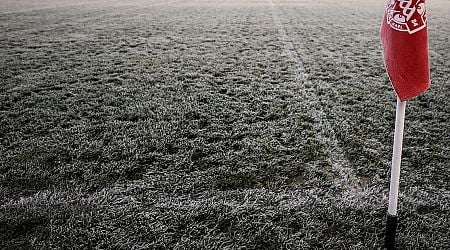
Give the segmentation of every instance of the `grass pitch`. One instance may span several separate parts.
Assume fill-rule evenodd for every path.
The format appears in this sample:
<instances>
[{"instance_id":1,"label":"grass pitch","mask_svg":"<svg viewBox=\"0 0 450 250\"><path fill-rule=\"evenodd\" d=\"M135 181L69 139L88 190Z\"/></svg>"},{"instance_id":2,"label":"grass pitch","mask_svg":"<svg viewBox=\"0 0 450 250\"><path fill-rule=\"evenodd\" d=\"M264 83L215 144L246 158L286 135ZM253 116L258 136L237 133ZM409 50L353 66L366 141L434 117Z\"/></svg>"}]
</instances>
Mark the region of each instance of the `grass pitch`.
<instances>
[{"instance_id":1,"label":"grass pitch","mask_svg":"<svg viewBox=\"0 0 450 250\"><path fill-rule=\"evenodd\" d=\"M395 107L395 96L384 70L378 31L384 6L376 1L243 1L76 1L5 1L0 2L0 232L0 249L26 248L223 249L379 249L383 243ZM446 1L433 0L428 3L432 87L426 94L408 103L399 207L398 247L402 249L450 249L450 156L449 62L450 6Z\"/></svg>"}]
</instances>

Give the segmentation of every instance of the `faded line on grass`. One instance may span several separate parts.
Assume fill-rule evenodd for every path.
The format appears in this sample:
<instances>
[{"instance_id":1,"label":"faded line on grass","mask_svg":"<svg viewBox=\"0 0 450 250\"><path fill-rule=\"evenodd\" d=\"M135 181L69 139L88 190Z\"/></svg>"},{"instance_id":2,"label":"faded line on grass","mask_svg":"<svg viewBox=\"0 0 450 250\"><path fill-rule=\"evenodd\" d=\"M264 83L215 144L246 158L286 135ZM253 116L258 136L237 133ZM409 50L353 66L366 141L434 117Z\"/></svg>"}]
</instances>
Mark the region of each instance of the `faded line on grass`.
<instances>
[{"instance_id":1,"label":"faded line on grass","mask_svg":"<svg viewBox=\"0 0 450 250\"><path fill-rule=\"evenodd\" d=\"M213 190L205 191L195 194L177 194L155 191L152 183L143 180L120 182L92 193L80 188L61 188L40 191L30 196L12 200L0 205L0 209L7 211L16 208L32 208L58 206L62 204L69 206L78 205L90 205L110 207L139 207L143 206L147 209L150 203L152 208L172 209L196 209L214 206L228 206L235 210L246 208L265 209L264 207L269 207L276 210L305 208L313 206L319 202L325 204L333 200L332 204L339 203L343 206L354 207L379 208L387 202L386 189L378 186L369 187L360 192L344 191L340 197L330 195L326 188L315 188L288 190L273 190L264 188L231 190ZM410 204L428 204L442 200L448 200L450 196L450 191L446 189L433 187L423 188L412 187L401 192L401 197ZM440 210L448 210L447 204L438 202Z\"/></svg>"},{"instance_id":2,"label":"faded line on grass","mask_svg":"<svg viewBox=\"0 0 450 250\"><path fill-rule=\"evenodd\" d=\"M361 189L361 185L359 180L350 167L350 162L346 157L343 149L340 145L335 132L322 106L322 102L316 93L313 83L308 79L308 75L300 58L279 17L277 9L272 0L269 0L272 11L272 17L279 34L278 39L283 43L286 56L294 64L296 72L295 78L295 82L299 83L303 82L302 97L315 108L311 114L314 121L314 130L318 132L316 138L322 143L326 150L332 170L336 176L334 179L334 185L338 188L342 190L359 192Z\"/></svg>"}]
</instances>

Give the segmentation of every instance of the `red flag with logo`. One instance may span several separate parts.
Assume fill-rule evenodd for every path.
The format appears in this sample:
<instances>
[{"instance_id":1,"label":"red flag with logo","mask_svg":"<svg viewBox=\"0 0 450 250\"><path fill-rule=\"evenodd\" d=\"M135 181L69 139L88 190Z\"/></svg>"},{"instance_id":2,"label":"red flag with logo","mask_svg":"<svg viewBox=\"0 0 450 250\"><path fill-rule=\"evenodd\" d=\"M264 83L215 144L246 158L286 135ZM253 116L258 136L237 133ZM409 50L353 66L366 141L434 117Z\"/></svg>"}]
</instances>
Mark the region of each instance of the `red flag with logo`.
<instances>
[{"instance_id":1,"label":"red flag with logo","mask_svg":"<svg viewBox=\"0 0 450 250\"><path fill-rule=\"evenodd\" d=\"M430 84L427 20L426 13L425 0L389 0L387 6L381 27L381 38L383 47L385 66L392 84L397 94L401 101L406 101L423 93L429 88Z\"/></svg>"}]
</instances>

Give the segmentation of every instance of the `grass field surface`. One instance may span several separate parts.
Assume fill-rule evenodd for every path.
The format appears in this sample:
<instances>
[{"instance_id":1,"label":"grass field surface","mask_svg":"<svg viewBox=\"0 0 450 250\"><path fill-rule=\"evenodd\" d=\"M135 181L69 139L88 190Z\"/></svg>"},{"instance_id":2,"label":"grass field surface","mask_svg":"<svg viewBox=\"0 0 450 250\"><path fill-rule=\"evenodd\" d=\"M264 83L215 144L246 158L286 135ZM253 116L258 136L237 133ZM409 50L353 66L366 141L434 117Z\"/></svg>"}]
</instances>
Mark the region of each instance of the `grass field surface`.
<instances>
[{"instance_id":1,"label":"grass field surface","mask_svg":"<svg viewBox=\"0 0 450 250\"><path fill-rule=\"evenodd\" d=\"M70 249L377 249L383 246L395 112L395 95L384 68L378 29L384 12L384 1L328 0L265 0L107 1L2 0L0 8L0 249ZM450 243L450 41L450 2L446 0L429 0L428 13L432 85L428 93L408 102L399 205L398 249L450 249Z\"/></svg>"}]
</instances>

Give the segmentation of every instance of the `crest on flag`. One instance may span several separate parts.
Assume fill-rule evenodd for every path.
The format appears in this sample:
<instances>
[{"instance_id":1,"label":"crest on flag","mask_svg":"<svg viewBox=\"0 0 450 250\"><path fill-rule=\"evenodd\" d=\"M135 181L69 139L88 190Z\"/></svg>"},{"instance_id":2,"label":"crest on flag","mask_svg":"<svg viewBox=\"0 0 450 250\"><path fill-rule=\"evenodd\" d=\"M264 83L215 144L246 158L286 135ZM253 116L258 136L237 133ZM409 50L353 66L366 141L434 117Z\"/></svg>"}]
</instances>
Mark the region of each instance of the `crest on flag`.
<instances>
[{"instance_id":1,"label":"crest on flag","mask_svg":"<svg viewBox=\"0 0 450 250\"><path fill-rule=\"evenodd\" d=\"M394 29L400 31L408 32L410 35L425 28L427 24L425 0L389 0L387 6L386 13L387 23Z\"/></svg>"}]
</instances>

